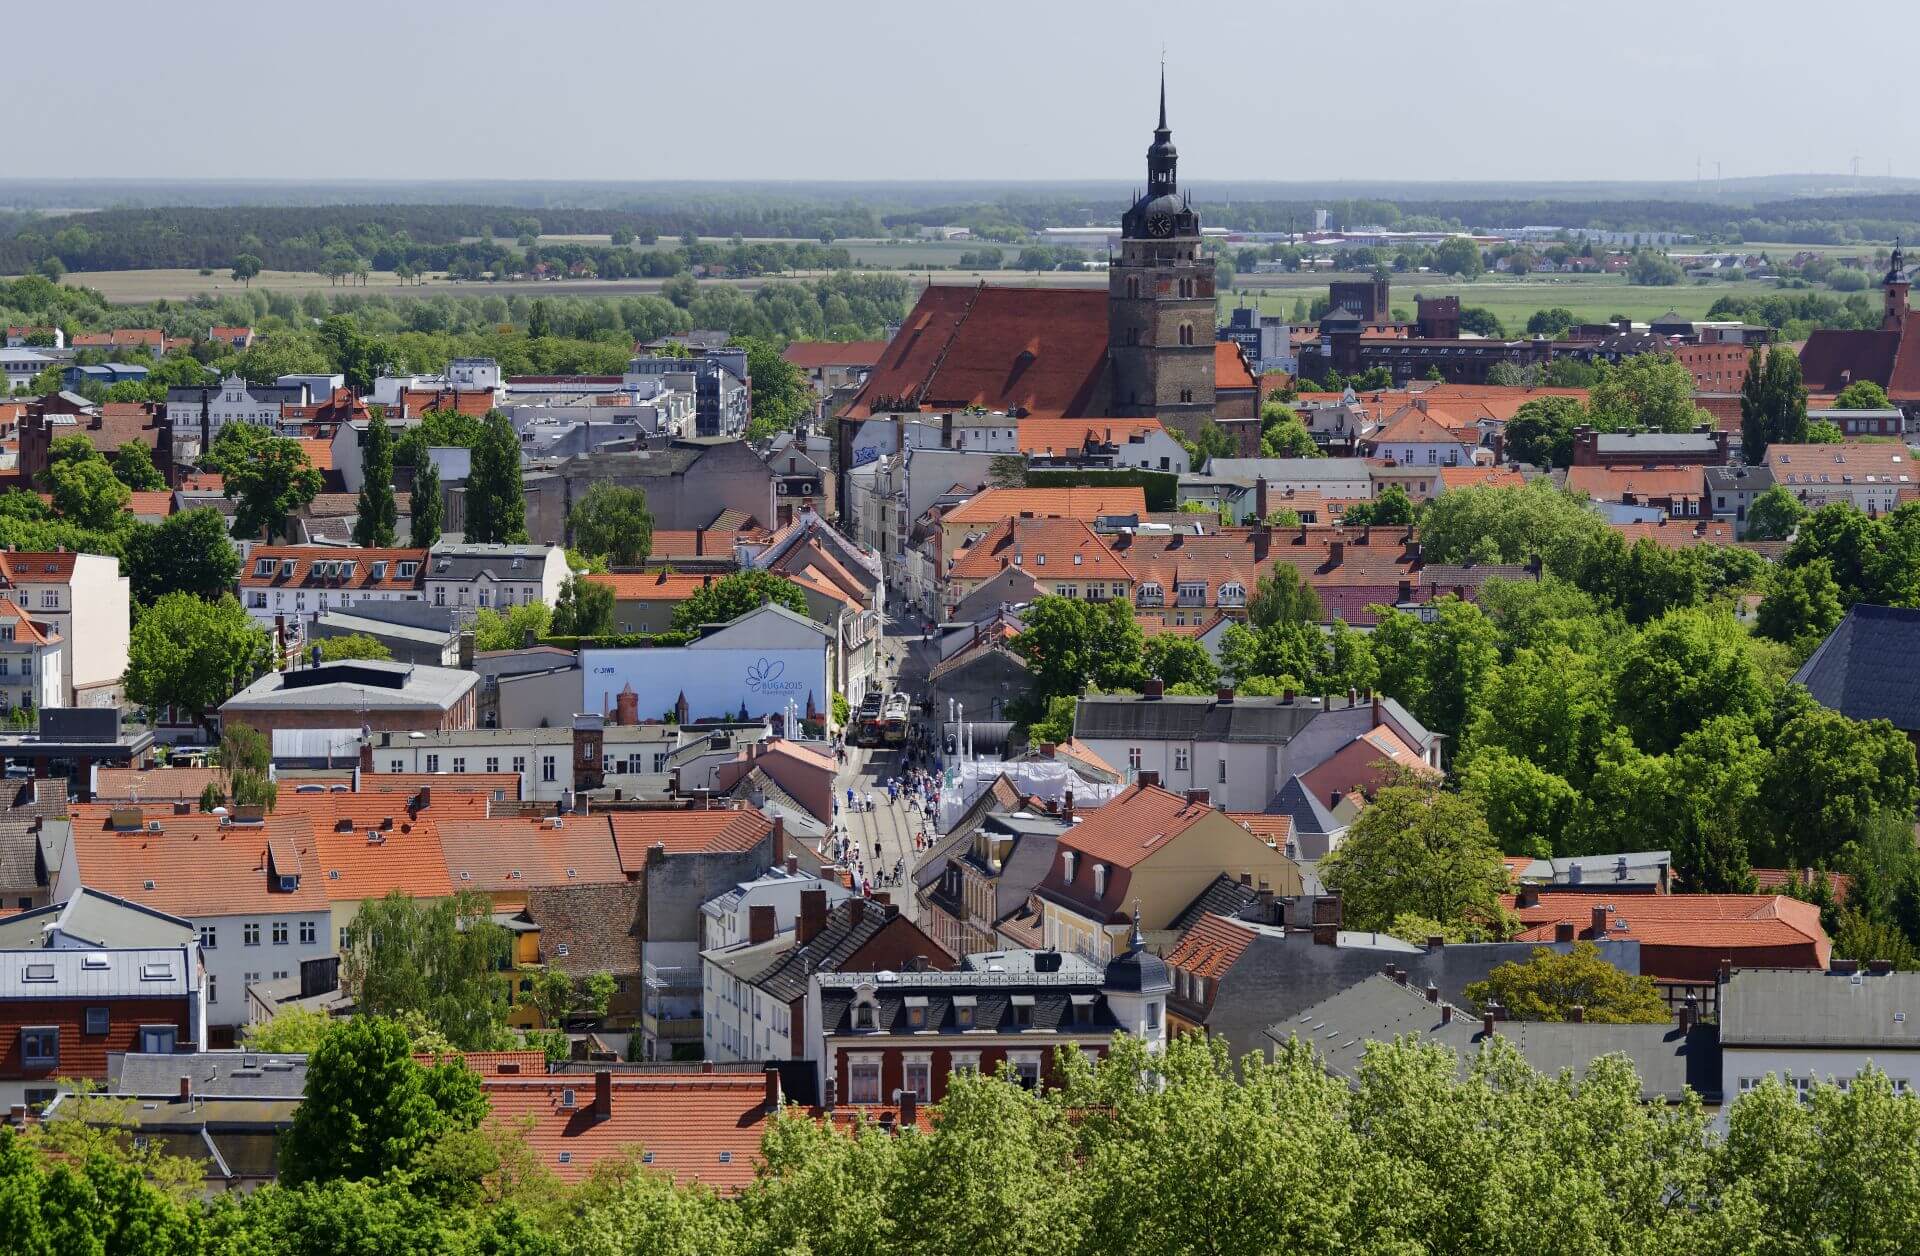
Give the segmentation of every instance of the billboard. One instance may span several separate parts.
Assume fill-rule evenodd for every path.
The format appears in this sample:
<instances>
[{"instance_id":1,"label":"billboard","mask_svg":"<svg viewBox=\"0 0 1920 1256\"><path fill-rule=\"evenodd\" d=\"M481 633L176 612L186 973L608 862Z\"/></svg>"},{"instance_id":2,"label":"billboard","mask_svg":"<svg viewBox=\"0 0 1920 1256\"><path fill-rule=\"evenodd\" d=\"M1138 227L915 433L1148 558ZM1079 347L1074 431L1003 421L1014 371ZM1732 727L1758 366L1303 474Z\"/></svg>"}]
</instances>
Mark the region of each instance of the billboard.
<instances>
[{"instance_id":1,"label":"billboard","mask_svg":"<svg viewBox=\"0 0 1920 1256\"><path fill-rule=\"evenodd\" d=\"M810 707L817 712L830 711L831 695L827 677L827 652L824 643L814 648L694 648L587 649L582 651L583 700L580 711L614 714L619 693L630 687L637 696L641 720L659 719L685 696L688 719L738 718L744 710L748 719L783 713L790 702L804 715Z\"/></svg>"}]
</instances>

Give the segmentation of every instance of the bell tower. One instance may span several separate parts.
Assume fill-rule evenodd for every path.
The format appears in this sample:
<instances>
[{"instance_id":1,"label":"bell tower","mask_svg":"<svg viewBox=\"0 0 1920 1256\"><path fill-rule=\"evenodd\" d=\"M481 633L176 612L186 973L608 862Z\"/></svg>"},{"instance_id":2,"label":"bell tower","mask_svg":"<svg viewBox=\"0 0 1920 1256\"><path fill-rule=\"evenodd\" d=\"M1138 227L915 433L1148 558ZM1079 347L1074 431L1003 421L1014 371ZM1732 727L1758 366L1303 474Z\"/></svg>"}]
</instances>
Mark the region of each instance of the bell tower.
<instances>
[{"instance_id":1,"label":"bell tower","mask_svg":"<svg viewBox=\"0 0 1920 1256\"><path fill-rule=\"evenodd\" d=\"M1903 329L1908 313L1909 283L1905 275L1904 258L1900 243L1897 237L1890 259L1890 267L1884 281L1884 300L1882 330L1899 331Z\"/></svg>"},{"instance_id":2,"label":"bell tower","mask_svg":"<svg viewBox=\"0 0 1920 1256\"><path fill-rule=\"evenodd\" d=\"M1123 216L1119 250L1109 268L1109 347L1111 412L1117 417L1155 417L1192 438L1214 414L1215 269L1202 244L1200 219L1177 185L1177 153L1167 121L1164 67L1161 76L1158 122L1147 155L1147 186Z\"/></svg>"}]
</instances>

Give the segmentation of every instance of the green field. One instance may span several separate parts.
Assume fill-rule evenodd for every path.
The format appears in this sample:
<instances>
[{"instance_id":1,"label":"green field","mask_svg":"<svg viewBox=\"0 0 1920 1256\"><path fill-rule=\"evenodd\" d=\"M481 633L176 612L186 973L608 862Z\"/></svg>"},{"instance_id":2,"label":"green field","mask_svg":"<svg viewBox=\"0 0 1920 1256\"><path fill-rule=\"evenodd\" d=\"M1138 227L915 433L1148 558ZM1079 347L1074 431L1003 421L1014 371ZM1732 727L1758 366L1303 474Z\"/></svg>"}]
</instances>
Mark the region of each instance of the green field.
<instances>
[{"instance_id":1,"label":"green field","mask_svg":"<svg viewBox=\"0 0 1920 1256\"><path fill-rule=\"evenodd\" d=\"M1457 296L1463 305L1491 310L1510 331L1521 328L1535 311L1558 306L1568 309L1582 322L1601 322L1616 314L1646 322L1671 310L1689 318L1704 318L1714 302L1724 295L1759 294L1772 290L1769 284L1716 283L1636 287L1615 276L1571 276L1487 279L1465 282L1442 276L1394 276L1392 303L1412 314L1416 296ZM1326 295L1328 281L1365 276L1321 275L1239 276L1226 305L1255 301L1263 311L1291 317L1296 299Z\"/></svg>"}]
</instances>

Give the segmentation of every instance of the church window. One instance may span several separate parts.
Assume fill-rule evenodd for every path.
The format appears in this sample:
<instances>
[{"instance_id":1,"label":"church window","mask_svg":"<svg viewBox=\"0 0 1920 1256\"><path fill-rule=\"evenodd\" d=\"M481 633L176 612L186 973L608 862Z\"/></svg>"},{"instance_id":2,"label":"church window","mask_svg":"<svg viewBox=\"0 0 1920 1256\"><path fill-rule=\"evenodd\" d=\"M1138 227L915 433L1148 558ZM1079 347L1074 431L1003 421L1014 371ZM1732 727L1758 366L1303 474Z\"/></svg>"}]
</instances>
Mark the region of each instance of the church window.
<instances>
[{"instance_id":1,"label":"church window","mask_svg":"<svg viewBox=\"0 0 1920 1256\"><path fill-rule=\"evenodd\" d=\"M1129 277L1127 280L1127 296L1131 299L1137 299L1139 296L1139 281L1137 277Z\"/></svg>"},{"instance_id":2,"label":"church window","mask_svg":"<svg viewBox=\"0 0 1920 1256\"><path fill-rule=\"evenodd\" d=\"M1182 345L1189 345L1193 344L1193 329L1191 323L1182 323L1179 328L1179 343Z\"/></svg>"},{"instance_id":3,"label":"church window","mask_svg":"<svg viewBox=\"0 0 1920 1256\"><path fill-rule=\"evenodd\" d=\"M1183 403L1191 403L1193 399L1193 393L1191 389L1182 389L1180 392L1180 401Z\"/></svg>"}]
</instances>

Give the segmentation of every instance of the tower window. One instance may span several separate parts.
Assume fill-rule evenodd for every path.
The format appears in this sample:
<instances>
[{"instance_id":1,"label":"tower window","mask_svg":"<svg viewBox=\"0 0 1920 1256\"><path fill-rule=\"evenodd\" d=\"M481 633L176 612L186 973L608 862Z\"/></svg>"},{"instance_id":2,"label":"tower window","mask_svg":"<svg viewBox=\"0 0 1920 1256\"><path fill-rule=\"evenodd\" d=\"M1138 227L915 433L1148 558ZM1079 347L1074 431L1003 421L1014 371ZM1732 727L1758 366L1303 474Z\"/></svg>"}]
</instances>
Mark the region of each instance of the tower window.
<instances>
[{"instance_id":1,"label":"tower window","mask_svg":"<svg viewBox=\"0 0 1920 1256\"><path fill-rule=\"evenodd\" d=\"M1193 329L1191 323L1181 323L1179 330L1179 343L1184 346L1193 345Z\"/></svg>"},{"instance_id":2,"label":"tower window","mask_svg":"<svg viewBox=\"0 0 1920 1256\"><path fill-rule=\"evenodd\" d=\"M1193 399L1193 393L1191 389L1182 389L1180 393L1180 401L1183 403L1190 403Z\"/></svg>"},{"instance_id":3,"label":"tower window","mask_svg":"<svg viewBox=\"0 0 1920 1256\"><path fill-rule=\"evenodd\" d=\"M1129 277L1127 280L1127 296L1131 299L1137 299L1139 296L1139 281L1137 277Z\"/></svg>"}]
</instances>

